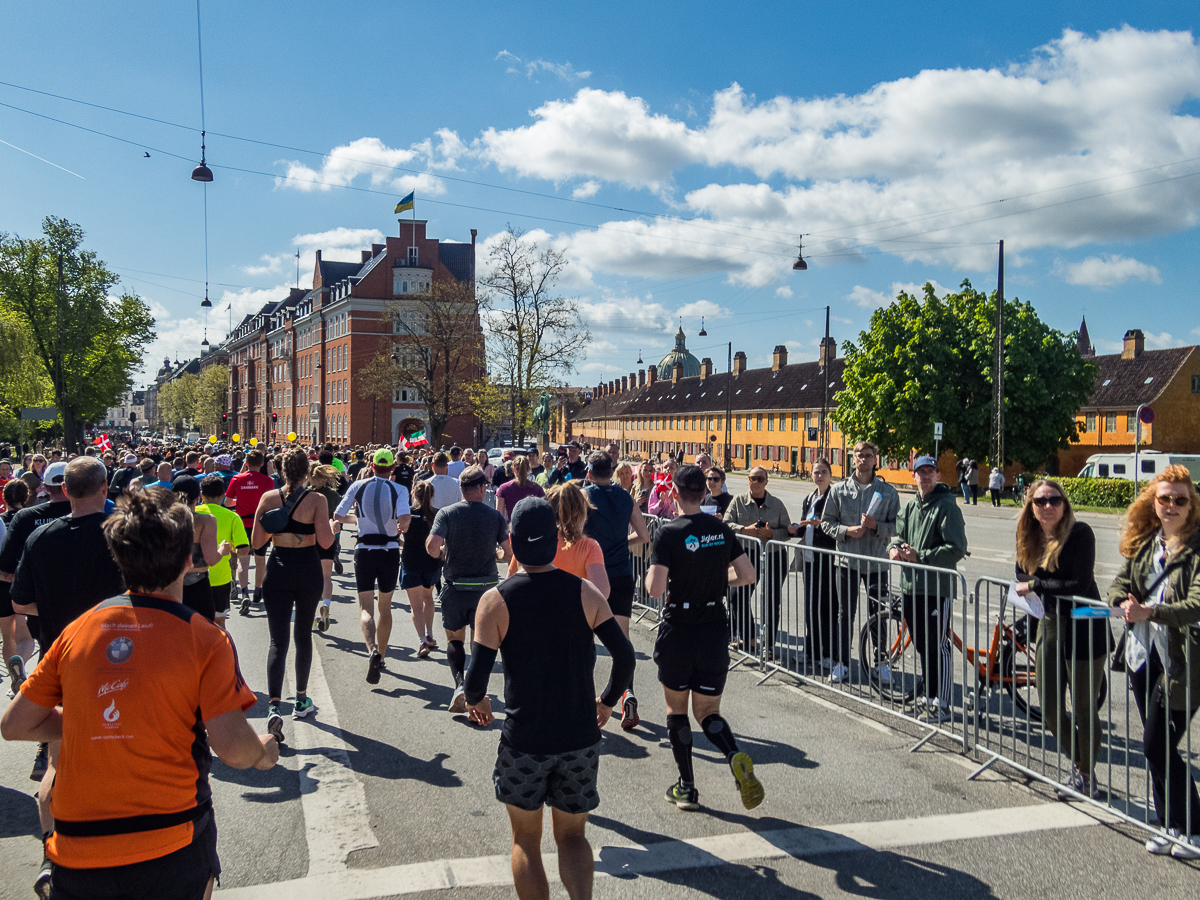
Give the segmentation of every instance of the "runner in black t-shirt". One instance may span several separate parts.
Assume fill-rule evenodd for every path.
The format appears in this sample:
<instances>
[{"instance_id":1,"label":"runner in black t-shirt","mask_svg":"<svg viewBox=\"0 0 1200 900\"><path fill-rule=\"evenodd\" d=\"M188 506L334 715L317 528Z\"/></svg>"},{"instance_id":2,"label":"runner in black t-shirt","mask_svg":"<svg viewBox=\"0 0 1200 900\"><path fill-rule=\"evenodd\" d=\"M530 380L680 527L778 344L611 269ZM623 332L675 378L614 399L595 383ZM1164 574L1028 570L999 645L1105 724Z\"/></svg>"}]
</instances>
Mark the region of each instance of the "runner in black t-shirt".
<instances>
[{"instance_id":1,"label":"runner in black t-shirt","mask_svg":"<svg viewBox=\"0 0 1200 900\"><path fill-rule=\"evenodd\" d=\"M700 512L700 502L705 490L704 472L696 466L686 465L677 469L674 478L681 515L662 527L654 543L645 585L651 597L667 592L654 652L668 709L667 730L681 778L667 790L666 799L685 811L699 808L693 773L691 728L688 716L689 702L705 736L726 756L746 809L757 807L764 798L764 788L754 775L751 757L739 750L730 727L720 714L720 702L727 675L729 628L725 598L727 587L754 583L755 571L730 528L713 516Z\"/></svg>"}]
</instances>

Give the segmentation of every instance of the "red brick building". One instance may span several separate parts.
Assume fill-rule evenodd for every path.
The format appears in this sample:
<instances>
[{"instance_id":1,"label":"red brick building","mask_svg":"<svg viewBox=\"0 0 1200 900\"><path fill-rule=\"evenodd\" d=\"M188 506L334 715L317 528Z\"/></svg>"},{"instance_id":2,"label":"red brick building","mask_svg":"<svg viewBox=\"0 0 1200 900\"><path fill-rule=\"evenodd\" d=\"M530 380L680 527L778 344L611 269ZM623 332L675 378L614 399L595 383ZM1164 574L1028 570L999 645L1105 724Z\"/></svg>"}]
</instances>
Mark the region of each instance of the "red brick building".
<instances>
[{"instance_id":1,"label":"red brick building","mask_svg":"<svg viewBox=\"0 0 1200 900\"><path fill-rule=\"evenodd\" d=\"M361 252L360 262L324 262L318 249L311 290L297 289L242 320L222 345L230 368L228 433L265 441L281 440L293 430L304 440L339 444L396 443L402 423L425 423L426 410L415 390L397 390L389 402L360 398L356 376L378 353L410 339L398 334L389 314L405 297L428 293L435 282L456 281L474 284L476 231L471 231L471 243L445 242L426 236L426 221L400 220L400 234ZM473 446L478 424L472 416L458 416L446 426L447 437L466 446Z\"/></svg>"}]
</instances>

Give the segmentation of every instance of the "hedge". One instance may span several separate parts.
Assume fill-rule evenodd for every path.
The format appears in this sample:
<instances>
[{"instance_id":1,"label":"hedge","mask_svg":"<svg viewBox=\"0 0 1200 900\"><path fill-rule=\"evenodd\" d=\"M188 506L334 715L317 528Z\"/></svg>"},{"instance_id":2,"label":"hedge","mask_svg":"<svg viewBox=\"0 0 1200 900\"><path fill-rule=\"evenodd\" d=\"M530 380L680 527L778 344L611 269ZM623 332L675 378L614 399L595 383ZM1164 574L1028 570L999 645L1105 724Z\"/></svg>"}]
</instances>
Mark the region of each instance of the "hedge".
<instances>
[{"instance_id":1,"label":"hedge","mask_svg":"<svg viewBox=\"0 0 1200 900\"><path fill-rule=\"evenodd\" d=\"M1127 508L1134 500L1134 483L1130 480L1103 478L1056 478L1072 503L1077 505L1118 508Z\"/></svg>"}]
</instances>

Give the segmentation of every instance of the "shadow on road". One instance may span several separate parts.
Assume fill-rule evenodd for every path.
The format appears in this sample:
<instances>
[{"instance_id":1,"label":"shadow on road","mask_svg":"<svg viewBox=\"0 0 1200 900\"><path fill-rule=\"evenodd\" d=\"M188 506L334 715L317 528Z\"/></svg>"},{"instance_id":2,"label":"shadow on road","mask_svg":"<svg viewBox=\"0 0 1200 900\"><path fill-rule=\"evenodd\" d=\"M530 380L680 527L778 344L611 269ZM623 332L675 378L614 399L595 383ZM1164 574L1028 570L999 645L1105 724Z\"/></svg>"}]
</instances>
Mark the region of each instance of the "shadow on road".
<instances>
[{"instance_id":1,"label":"shadow on road","mask_svg":"<svg viewBox=\"0 0 1200 900\"><path fill-rule=\"evenodd\" d=\"M0 786L0 839L27 836L41 838L41 831L36 800L33 794L37 787L31 782L30 794Z\"/></svg>"}]
</instances>

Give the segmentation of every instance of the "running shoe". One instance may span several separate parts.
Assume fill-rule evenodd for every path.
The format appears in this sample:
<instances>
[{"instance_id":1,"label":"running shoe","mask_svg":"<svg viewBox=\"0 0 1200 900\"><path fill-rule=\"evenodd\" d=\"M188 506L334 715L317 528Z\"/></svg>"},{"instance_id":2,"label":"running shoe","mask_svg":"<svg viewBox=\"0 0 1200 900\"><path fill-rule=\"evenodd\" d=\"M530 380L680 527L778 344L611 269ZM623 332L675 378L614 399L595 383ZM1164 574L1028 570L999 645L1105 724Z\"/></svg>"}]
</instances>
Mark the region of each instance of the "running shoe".
<instances>
[{"instance_id":1,"label":"running shoe","mask_svg":"<svg viewBox=\"0 0 1200 900\"><path fill-rule=\"evenodd\" d=\"M371 651L366 678L367 683L372 684L378 684L381 678L382 658L378 651Z\"/></svg>"},{"instance_id":2,"label":"running shoe","mask_svg":"<svg viewBox=\"0 0 1200 900\"><path fill-rule=\"evenodd\" d=\"M701 809L698 800L698 792L695 787L686 790L679 781L669 787L664 797L667 801L676 805L679 809L687 811L695 811Z\"/></svg>"},{"instance_id":3,"label":"running shoe","mask_svg":"<svg viewBox=\"0 0 1200 900\"><path fill-rule=\"evenodd\" d=\"M1167 829L1166 835L1156 835L1145 842L1146 850L1153 855L1171 855L1172 849L1175 845L1170 837L1178 838L1180 835L1180 831L1176 829Z\"/></svg>"},{"instance_id":4,"label":"running shoe","mask_svg":"<svg viewBox=\"0 0 1200 900\"><path fill-rule=\"evenodd\" d=\"M7 667L11 683L11 688L15 696L26 678L24 660L19 654L15 654L7 660Z\"/></svg>"},{"instance_id":5,"label":"running shoe","mask_svg":"<svg viewBox=\"0 0 1200 900\"><path fill-rule=\"evenodd\" d=\"M842 664L838 664L833 667L830 678L831 683L837 684L849 682L850 678L850 671L848 667Z\"/></svg>"},{"instance_id":6,"label":"running shoe","mask_svg":"<svg viewBox=\"0 0 1200 900\"><path fill-rule=\"evenodd\" d=\"M278 705L272 704L269 708L266 726L267 731L276 738L278 744L284 744L283 719L280 713Z\"/></svg>"},{"instance_id":7,"label":"running shoe","mask_svg":"<svg viewBox=\"0 0 1200 900\"><path fill-rule=\"evenodd\" d=\"M51 893L51 884L53 872L53 864L45 854L40 869L33 886L35 896L43 900L49 900Z\"/></svg>"},{"instance_id":8,"label":"running shoe","mask_svg":"<svg viewBox=\"0 0 1200 900\"><path fill-rule=\"evenodd\" d=\"M34 762L30 775L30 780L36 782L41 782L48 769L48 744L44 743L39 743Z\"/></svg>"},{"instance_id":9,"label":"running shoe","mask_svg":"<svg viewBox=\"0 0 1200 900\"><path fill-rule=\"evenodd\" d=\"M330 626L330 606L322 603L319 610L317 627L320 632L324 633L328 631Z\"/></svg>"},{"instance_id":10,"label":"running shoe","mask_svg":"<svg viewBox=\"0 0 1200 900\"><path fill-rule=\"evenodd\" d=\"M295 702L293 708L292 715L293 719L303 719L315 712L316 708L314 703L311 698L307 696Z\"/></svg>"},{"instance_id":11,"label":"running shoe","mask_svg":"<svg viewBox=\"0 0 1200 900\"><path fill-rule=\"evenodd\" d=\"M460 684L456 686L449 708L449 712L453 714L462 714L467 712L467 706L465 696L465 688Z\"/></svg>"},{"instance_id":12,"label":"running shoe","mask_svg":"<svg viewBox=\"0 0 1200 900\"><path fill-rule=\"evenodd\" d=\"M833 660L829 657L823 657L820 662L821 667L825 670L831 670L833 666Z\"/></svg>"},{"instance_id":13,"label":"running shoe","mask_svg":"<svg viewBox=\"0 0 1200 900\"><path fill-rule=\"evenodd\" d=\"M1170 853L1173 858L1180 859L1191 860L1200 859L1200 835L1195 835L1188 837L1180 835L1180 840L1184 843L1176 843L1172 844Z\"/></svg>"},{"instance_id":14,"label":"running shoe","mask_svg":"<svg viewBox=\"0 0 1200 900\"><path fill-rule=\"evenodd\" d=\"M924 705L924 712L918 716L918 721L925 724L938 725L951 720L951 714L948 708L943 706L934 698L929 698Z\"/></svg>"},{"instance_id":15,"label":"running shoe","mask_svg":"<svg viewBox=\"0 0 1200 900\"><path fill-rule=\"evenodd\" d=\"M249 615L250 611L251 599L250 595L248 591L243 591L239 609L239 614L244 617Z\"/></svg>"},{"instance_id":16,"label":"running shoe","mask_svg":"<svg viewBox=\"0 0 1200 900\"><path fill-rule=\"evenodd\" d=\"M253 600L255 605L261 604L263 600L263 589L259 587L254 588Z\"/></svg>"},{"instance_id":17,"label":"running shoe","mask_svg":"<svg viewBox=\"0 0 1200 900\"><path fill-rule=\"evenodd\" d=\"M621 728L625 731L630 731L637 727L640 722L640 718L638 714L638 703L637 699L631 692L627 691L623 697L621 707L622 707Z\"/></svg>"},{"instance_id":18,"label":"running shoe","mask_svg":"<svg viewBox=\"0 0 1200 900\"><path fill-rule=\"evenodd\" d=\"M753 773L753 764L748 754L744 752L737 752L731 758L729 763L742 798L744 808L749 809L755 808L761 804L765 797L765 789Z\"/></svg>"},{"instance_id":19,"label":"running shoe","mask_svg":"<svg viewBox=\"0 0 1200 900\"><path fill-rule=\"evenodd\" d=\"M431 651L437 651L439 648L438 644L432 635L426 635L425 642Z\"/></svg>"},{"instance_id":20,"label":"running shoe","mask_svg":"<svg viewBox=\"0 0 1200 900\"><path fill-rule=\"evenodd\" d=\"M335 557L333 561L334 562L333 569L334 573L338 575L344 574L343 566L341 561L339 557Z\"/></svg>"},{"instance_id":21,"label":"running shoe","mask_svg":"<svg viewBox=\"0 0 1200 900\"><path fill-rule=\"evenodd\" d=\"M878 677L881 683L885 685L891 685L893 682L893 672L888 664L884 663L878 668Z\"/></svg>"},{"instance_id":22,"label":"running shoe","mask_svg":"<svg viewBox=\"0 0 1200 900\"><path fill-rule=\"evenodd\" d=\"M430 646L424 639L420 644L416 654L418 658L424 659L428 657L430 653Z\"/></svg>"}]
</instances>

